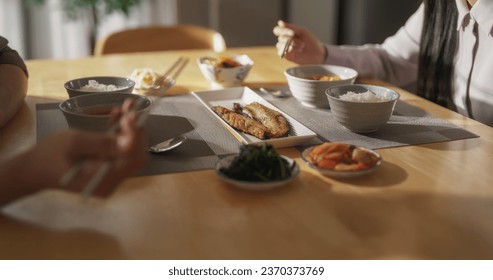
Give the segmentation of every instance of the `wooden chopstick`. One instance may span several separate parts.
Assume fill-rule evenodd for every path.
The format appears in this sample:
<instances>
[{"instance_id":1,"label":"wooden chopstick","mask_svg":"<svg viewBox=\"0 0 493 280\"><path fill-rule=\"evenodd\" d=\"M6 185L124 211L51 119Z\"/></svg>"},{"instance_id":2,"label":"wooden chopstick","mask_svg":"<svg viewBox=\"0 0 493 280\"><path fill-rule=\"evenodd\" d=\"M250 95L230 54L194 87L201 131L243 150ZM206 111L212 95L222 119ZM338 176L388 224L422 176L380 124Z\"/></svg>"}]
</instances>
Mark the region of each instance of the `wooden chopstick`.
<instances>
[{"instance_id":1,"label":"wooden chopstick","mask_svg":"<svg viewBox=\"0 0 493 280\"><path fill-rule=\"evenodd\" d=\"M73 166L60 178L59 183L61 187L67 186L73 179L81 170L86 161L87 160L80 160ZM139 99L122 117L127 115L131 112L133 111L137 111L137 107L138 109L143 101L143 100ZM120 128L119 120L118 120L109 128L108 133L116 133Z\"/></svg>"},{"instance_id":2,"label":"wooden chopstick","mask_svg":"<svg viewBox=\"0 0 493 280\"><path fill-rule=\"evenodd\" d=\"M287 53L288 53L289 49L290 46L293 40L293 37L291 36L289 36L287 41L286 44L285 44L282 52L280 58L284 58Z\"/></svg>"},{"instance_id":3,"label":"wooden chopstick","mask_svg":"<svg viewBox=\"0 0 493 280\"><path fill-rule=\"evenodd\" d=\"M174 79L179 75L179 74L184 67L188 61L188 58L182 57L180 57L162 76L169 77L176 67L180 67L178 69L173 76L170 77Z\"/></svg>"},{"instance_id":4,"label":"wooden chopstick","mask_svg":"<svg viewBox=\"0 0 493 280\"><path fill-rule=\"evenodd\" d=\"M115 162L111 161L106 161L98 170L91 179L86 185L81 192L81 194L84 198L88 198L96 188L106 176L113 166ZM155 102L153 102L150 106L149 110L141 115L140 115L137 123L137 127L141 127L145 124L145 120L148 118L150 110ZM121 118L131 113L132 112L136 112L143 102L143 99L139 99L134 104ZM116 133L120 128L120 119L110 128L110 133Z\"/></svg>"},{"instance_id":5,"label":"wooden chopstick","mask_svg":"<svg viewBox=\"0 0 493 280\"><path fill-rule=\"evenodd\" d=\"M106 161L86 185L81 192L81 195L85 198L89 197L111 169L114 163L111 161ZM79 161L60 178L59 183L62 186L67 186L75 177L79 173L83 166L86 160ZM165 74L167 76L173 72L176 67L177 69L173 75L172 74L172 79L176 79L188 62L188 58L180 57L167 71ZM147 119L152 108L157 102L153 101L151 104L149 109L146 114L142 114L139 118L137 125L137 127L142 127ZM122 117L123 117L132 112L137 111L141 104L142 100L138 100ZM119 119L109 130L110 133L116 133L120 128Z\"/></svg>"}]
</instances>

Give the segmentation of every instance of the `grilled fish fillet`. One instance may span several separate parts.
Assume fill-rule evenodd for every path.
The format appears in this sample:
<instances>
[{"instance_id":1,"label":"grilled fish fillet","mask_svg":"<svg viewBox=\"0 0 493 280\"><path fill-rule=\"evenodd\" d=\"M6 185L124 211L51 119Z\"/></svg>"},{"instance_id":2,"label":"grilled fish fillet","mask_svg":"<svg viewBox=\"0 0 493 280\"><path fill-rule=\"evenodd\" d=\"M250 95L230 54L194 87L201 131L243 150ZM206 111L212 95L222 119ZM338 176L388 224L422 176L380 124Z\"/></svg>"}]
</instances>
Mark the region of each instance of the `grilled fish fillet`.
<instances>
[{"instance_id":1,"label":"grilled fish fillet","mask_svg":"<svg viewBox=\"0 0 493 280\"><path fill-rule=\"evenodd\" d=\"M230 125L234 128L241 131L252 135L260 139L266 139L270 138L270 134L268 128L258 121L226 108L222 106L213 106L212 110L216 113Z\"/></svg>"},{"instance_id":2,"label":"grilled fish fillet","mask_svg":"<svg viewBox=\"0 0 493 280\"><path fill-rule=\"evenodd\" d=\"M258 121L262 124L269 129L271 139L272 138L277 138L285 136L289 131L289 125L287 119L279 112L275 110L269 108L257 102L252 102L242 108L242 112L254 119ZM235 110L238 110L239 107L242 107L238 104L234 104Z\"/></svg>"}]
</instances>

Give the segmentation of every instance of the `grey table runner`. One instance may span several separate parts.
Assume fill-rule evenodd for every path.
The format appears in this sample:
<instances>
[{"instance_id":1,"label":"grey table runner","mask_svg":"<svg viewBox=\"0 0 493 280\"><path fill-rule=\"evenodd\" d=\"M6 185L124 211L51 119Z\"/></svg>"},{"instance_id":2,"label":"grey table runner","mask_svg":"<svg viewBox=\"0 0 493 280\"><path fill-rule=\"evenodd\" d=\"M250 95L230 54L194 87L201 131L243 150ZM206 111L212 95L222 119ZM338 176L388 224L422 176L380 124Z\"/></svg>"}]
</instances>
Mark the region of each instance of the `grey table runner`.
<instances>
[{"instance_id":1,"label":"grey table runner","mask_svg":"<svg viewBox=\"0 0 493 280\"><path fill-rule=\"evenodd\" d=\"M142 169L139 175L150 175L189 171L213 168L217 160L222 156L239 152L240 144L229 131L218 122L202 104L191 95L168 96L160 100L160 104L155 106L146 124L149 145L155 144L169 138L183 134L189 139L177 149L158 155L150 154L150 163ZM373 149L385 148L429 143L471 138L478 136L430 114L416 107L401 101L397 103L394 113L387 125L376 132L367 134L357 134L349 131L338 124L332 116L329 109L315 109L304 107L292 97L281 99L263 96L269 101L286 113L290 115L319 135L318 139L308 142L304 146L313 145L323 141L344 142ZM37 129L37 141L52 133L69 127L66 122L56 103L49 103L36 105Z\"/></svg>"},{"instance_id":2,"label":"grey table runner","mask_svg":"<svg viewBox=\"0 0 493 280\"><path fill-rule=\"evenodd\" d=\"M447 121L432 115L423 110L402 101L398 101L393 114L388 123L376 132L365 134L358 134L350 131L339 125L331 113L329 109L316 109L303 106L294 97L284 98L276 98L263 95L265 99L312 130L319 135L319 141L343 142L360 146L372 149L377 149L422 144L478 137L478 136Z\"/></svg>"},{"instance_id":3,"label":"grey table runner","mask_svg":"<svg viewBox=\"0 0 493 280\"><path fill-rule=\"evenodd\" d=\"M217 122L203 106L192 95L180 95L162 98L154 108L146 124L149 145L156 144L166 139L183 134L189 139L181 146L174 150L160 154L150 154L150 161L138 175L148 175L181 172L213 168L217 160L222 156L239 152L240 143L233 137L229 131ZM51 133L68 128L64 116L58 108L58 103L49 103L47 104L37 104L36 108L37 128L37 137L38 141Z\"/></svg>"}]
</instances>

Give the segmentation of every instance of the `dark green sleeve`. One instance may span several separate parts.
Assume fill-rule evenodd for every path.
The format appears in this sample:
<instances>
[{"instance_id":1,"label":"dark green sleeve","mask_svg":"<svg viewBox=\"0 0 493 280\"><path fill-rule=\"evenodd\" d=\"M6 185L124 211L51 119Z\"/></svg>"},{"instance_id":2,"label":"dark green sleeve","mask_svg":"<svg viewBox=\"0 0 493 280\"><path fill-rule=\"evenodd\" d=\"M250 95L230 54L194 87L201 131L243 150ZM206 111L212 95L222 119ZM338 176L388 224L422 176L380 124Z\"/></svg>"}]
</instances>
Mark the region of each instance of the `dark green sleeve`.
<instances>
[{"instance_id":1,"label":"dark green sleeve","mask_svg":"<svg viewBox=\"0 0 493 280\"><path fill-rule=\"evenodd\" d=\"M27 67L26 66L24 61L16 51L12 49L8 46L8 40L1 36L0 37L0 64L11 64L16 65L19 67L28 75Z\"/></svg>"}]
</instances>

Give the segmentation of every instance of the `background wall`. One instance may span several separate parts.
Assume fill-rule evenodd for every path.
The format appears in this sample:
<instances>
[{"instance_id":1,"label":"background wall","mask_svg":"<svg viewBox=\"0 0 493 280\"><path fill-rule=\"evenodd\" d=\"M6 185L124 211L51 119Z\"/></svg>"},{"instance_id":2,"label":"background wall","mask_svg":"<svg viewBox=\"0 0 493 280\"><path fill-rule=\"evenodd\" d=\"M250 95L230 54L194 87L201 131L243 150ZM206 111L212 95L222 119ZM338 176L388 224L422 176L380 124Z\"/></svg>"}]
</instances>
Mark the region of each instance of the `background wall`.
<instances>
[{"instance_id":1,"label":"background wall","mask_svg":"<svg viewBox=\"0 0 493 280\"><path fill-rule=\"evenodd\" d=\"M206 1L194 0L178 0L178 21L182 23L188 23L208 26L215 29L221 33L227 42L228 47L248 46L259 45L272 45L276 41L271 31L278 19L283 18L288 1L284 0L210 0Z\"/></svg>"},{"instance_id":2,"label":"background wall","mask_svg":"<svg viewBox=\"0 0 493 280\"><path fill-rule=\"evenodd\" d=\"M75 58L92 55L92 50L89 35L92 31L93 25L89 11L79 11L79 17L72 19L68 18L63 8L65 0L45 0L45 4L40 6L27 5L26 0L0 0L0 34L9 39L11 47L15 48L26 59L54 59ZM169 25L177 23L177 0L141 0L139 5L131 9L129 17L116 13L102 17L96 35L101 37L118 30L147 25ZM104 7L99 7L100 12L104 12Z\"/></svg>"},{"instance_id":3,"label":"background wall","mask_svg":"<svg viewBox=\"0 0 493 280\"><path fill-rule=\"evenodd\" d=\"M399 27L403 25L411 14L416 10L422 1L418 0L395 1L393 0L344 0L340 2L339 16L340 16L337 35L337 42L340 44L353 44L376 43L381 43L387 36L395 33Z\"/></svg>"},{"instance_id":4,"label":"background wall","mask_svg":"<svg viewBox=\"0 0 493 280\"><path fill-rule=\"evenodd\" d=\"M193 0L179 0L178 5L178 21L183 22L209 26L221 32L224 36L229 46L233 47L238 46L265 45L274 44L276 39L272 34L272 30L278 19L286 20L305 27L311 31L323 42L335 44L351 44L380 43L387 37L395 33L418 7L422 0L408 0L404 1L386 0L247 0L211 0L207 1Z\"/></svg>"},{"instance_id":5,"label":"background wall","mask_svg":"<svg viewBox=\"0 0 493 280\"><path fill-rule=\"evenodd\" d=\"M348 0L293 0L288 2L288 20L296 24L303 26L312 32L323 42L337 44L337 39L338 25L341 18L339 15L339 2L344 2Z\"/></svg>"},{"instance_id":6,"label":"background wall","mask_svg":"<svg viewBox=\"0 0 493 280\"><path fill-rule=\"evenodd\" d=\"M22 3L17 0L0 0L0 35L1 35L7 38L12 46L15 46L16 50L22 54L26 54L26 47L24 43L24 38L23 34L24 26L24 22L23 17L18 15L23 15L23 10Z\"/></svg>"},{"instance_id":7,"label":"background wall","mask_svg":"<svg viewBox=\"0 0 493 280\"><path fill-rule=\"evenodd\" d=\"M308 28L325 43L344 44L380 43L388 36L394 33L417 8L421 0L396 1L392 0L141 0L141 5L131 12L130 18L117 14L105 17L98 31L99 38L115 31L138 26L159 24L168 25L179 23L197 24L213 28L222 33L229 47L264 45L275 45L276 39L271 32L278 19L283 19ZM91 55L91 50L86 38L90 28L90 22L83 18L75 21L66 20L60 4L65 0L47 0L47 5L36 10L28 9L22 0L0 0L0 34L8 38L12 47L16 48L25 59L52 58L74 58Z\"/></svg>"}]
</instances>

